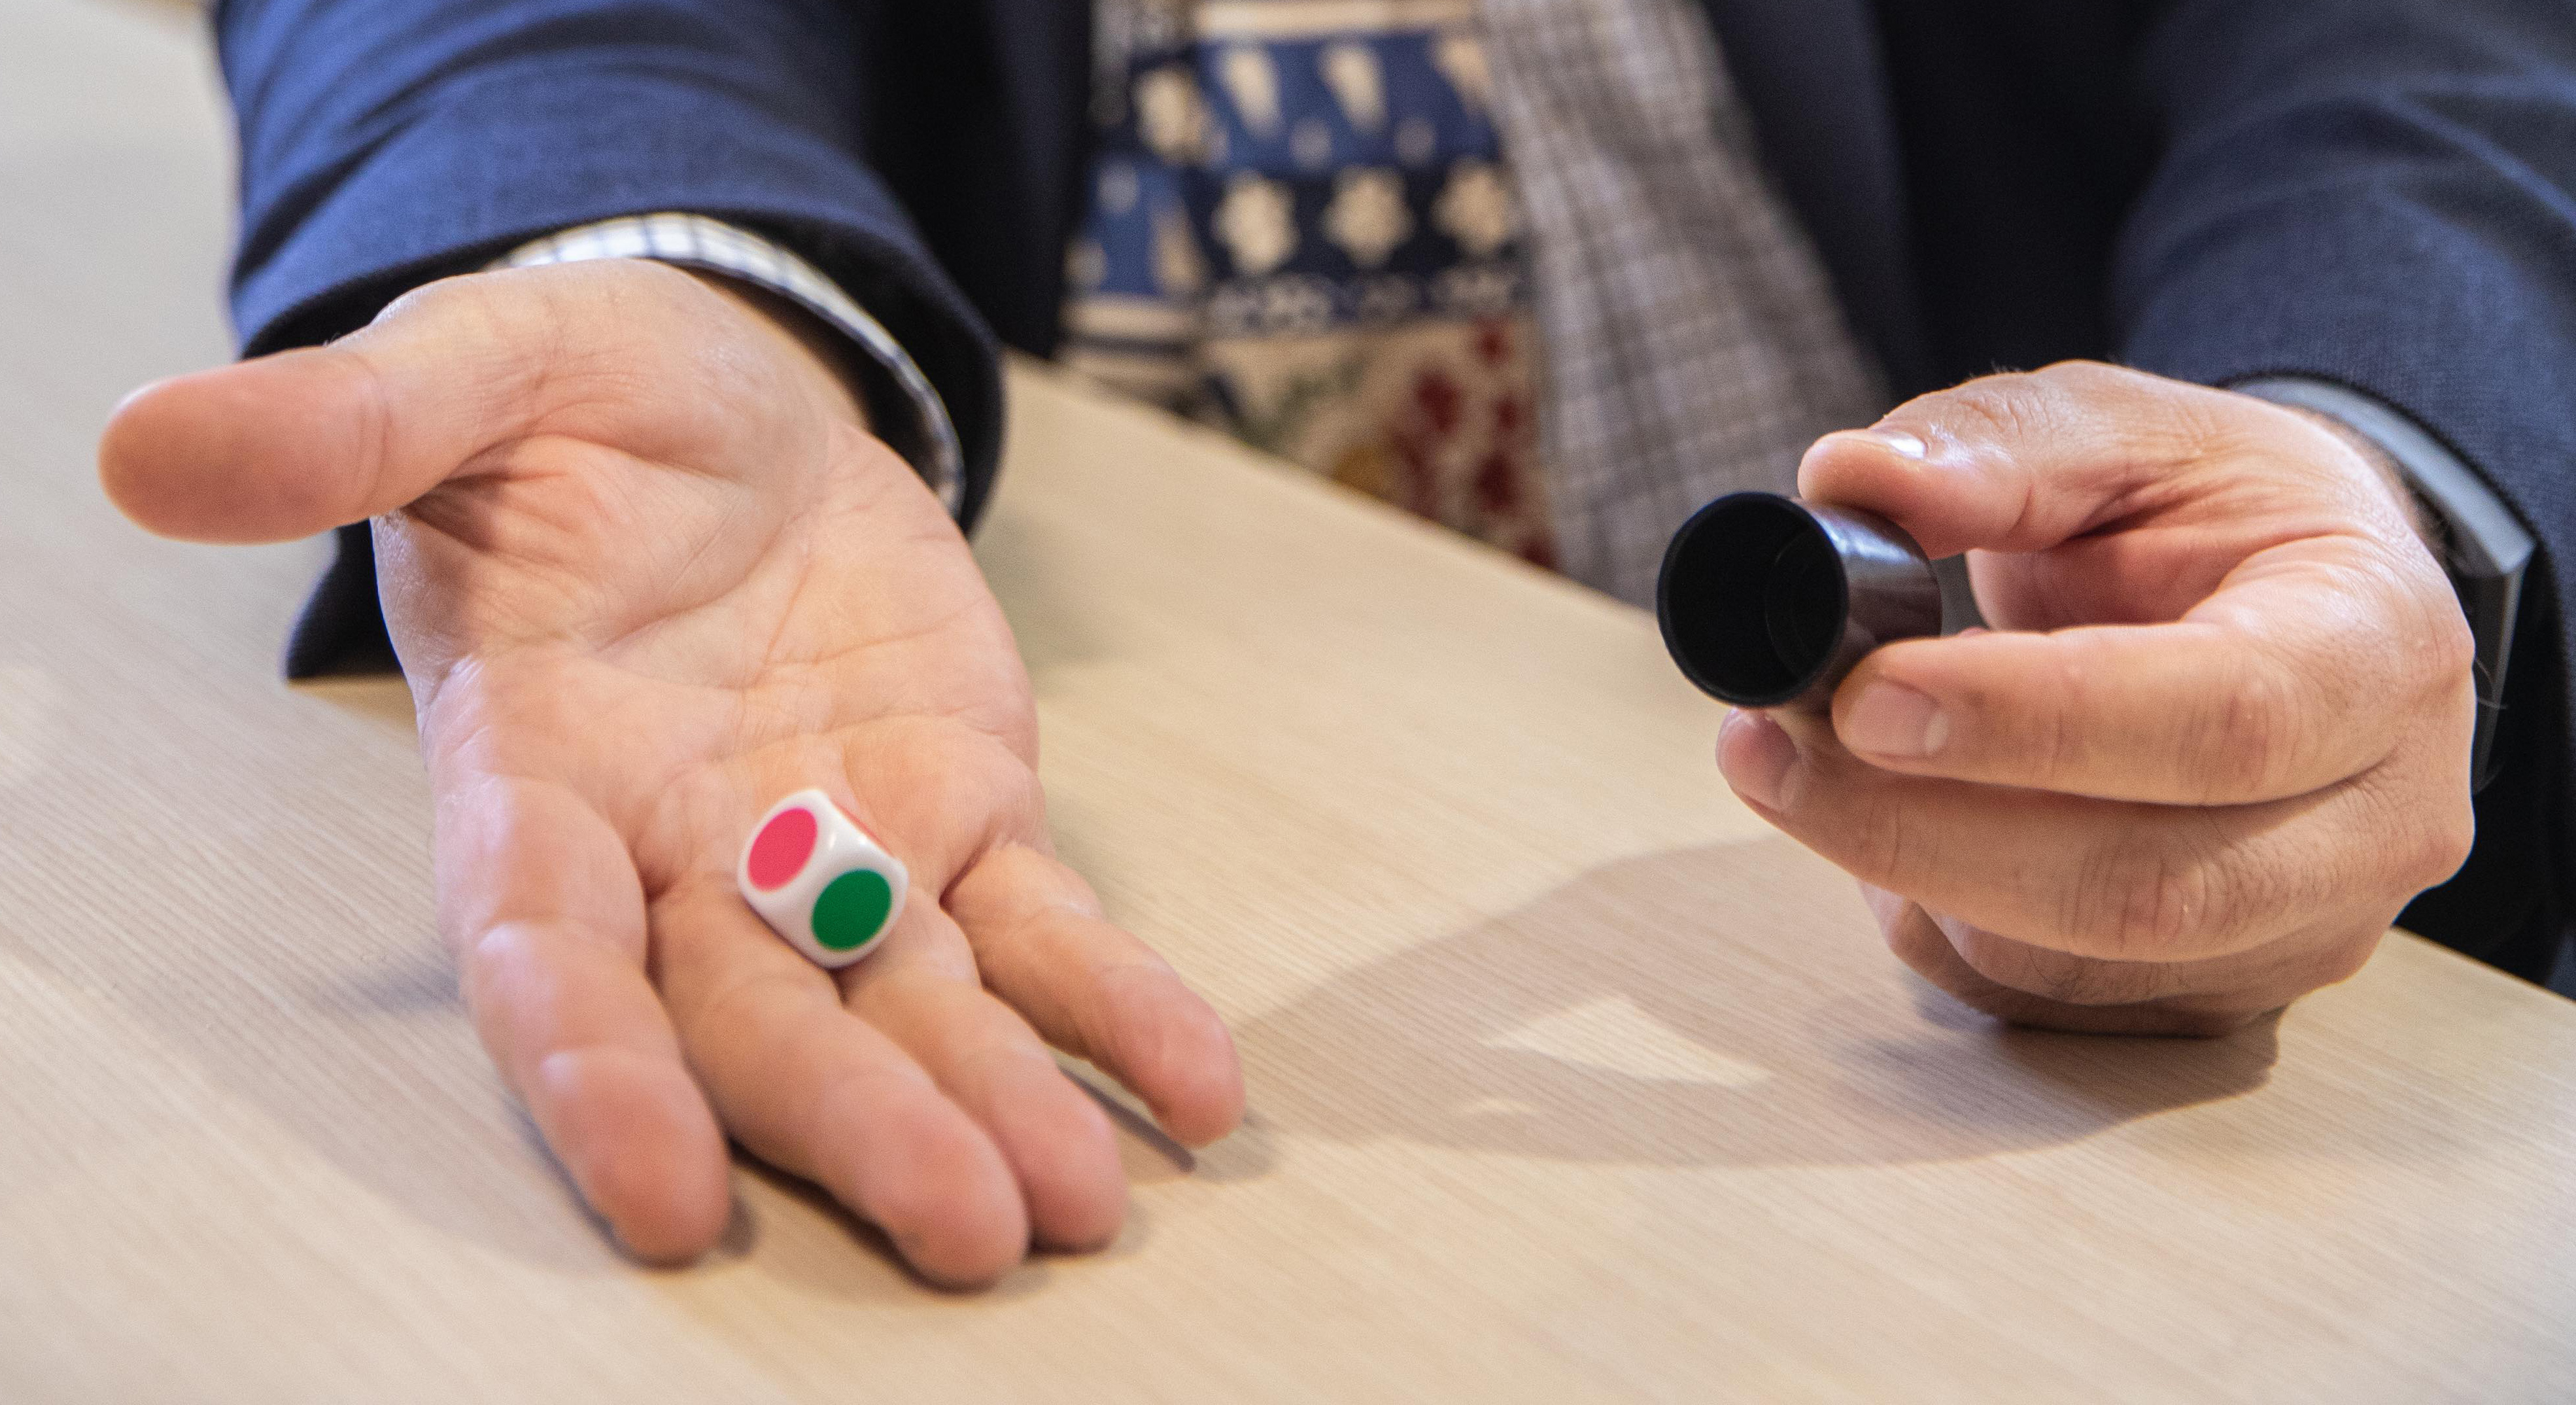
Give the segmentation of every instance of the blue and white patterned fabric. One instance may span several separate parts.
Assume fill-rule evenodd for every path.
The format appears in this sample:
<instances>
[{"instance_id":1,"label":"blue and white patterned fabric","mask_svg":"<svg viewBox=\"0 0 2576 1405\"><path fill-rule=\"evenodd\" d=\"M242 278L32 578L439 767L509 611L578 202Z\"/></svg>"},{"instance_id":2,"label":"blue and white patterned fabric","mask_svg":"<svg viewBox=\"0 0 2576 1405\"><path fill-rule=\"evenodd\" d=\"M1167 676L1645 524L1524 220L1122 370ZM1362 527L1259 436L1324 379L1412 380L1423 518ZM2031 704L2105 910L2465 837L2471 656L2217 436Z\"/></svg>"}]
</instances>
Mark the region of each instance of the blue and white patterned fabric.
<instances>
[{"instance_id":1,"label":"blue and white patterned fabric","mask_svg":"<svg viewBox=\"0 0 2576 1405\"><path fill-rule=\"evenodd\" d=\"M1067 362L1107 384L1221 425L1253 444L1539 561L1551 560L1543 482L1536 461L1536 356L1521 219L1490 111L1485 59L1470 0L1098 0L1097 155L1085 214L1068 255Z\"/></svg>"}]
</instances>

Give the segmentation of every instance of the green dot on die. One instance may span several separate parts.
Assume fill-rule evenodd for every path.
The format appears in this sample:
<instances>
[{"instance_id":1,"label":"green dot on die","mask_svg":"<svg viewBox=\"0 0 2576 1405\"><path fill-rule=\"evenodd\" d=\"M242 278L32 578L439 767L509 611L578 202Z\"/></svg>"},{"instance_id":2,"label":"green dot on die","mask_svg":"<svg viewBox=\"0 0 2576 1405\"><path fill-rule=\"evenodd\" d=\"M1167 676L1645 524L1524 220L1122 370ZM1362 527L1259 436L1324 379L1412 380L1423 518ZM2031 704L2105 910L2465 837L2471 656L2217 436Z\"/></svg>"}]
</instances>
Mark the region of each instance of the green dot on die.
<instances>
[{"instance_id":1,"label":"green dot on die","mask_svg":"<svg viewBox=\"0 0 2576 1405\"><path fill-rule=\"evenodd\" d=\"M836 953L857 949L876 937L886 924L892 905L892 889L884 875L871 870L857 870L837 876L816 899L811 916L812 933L818 944Z\"/></svg>"}]
</instances>

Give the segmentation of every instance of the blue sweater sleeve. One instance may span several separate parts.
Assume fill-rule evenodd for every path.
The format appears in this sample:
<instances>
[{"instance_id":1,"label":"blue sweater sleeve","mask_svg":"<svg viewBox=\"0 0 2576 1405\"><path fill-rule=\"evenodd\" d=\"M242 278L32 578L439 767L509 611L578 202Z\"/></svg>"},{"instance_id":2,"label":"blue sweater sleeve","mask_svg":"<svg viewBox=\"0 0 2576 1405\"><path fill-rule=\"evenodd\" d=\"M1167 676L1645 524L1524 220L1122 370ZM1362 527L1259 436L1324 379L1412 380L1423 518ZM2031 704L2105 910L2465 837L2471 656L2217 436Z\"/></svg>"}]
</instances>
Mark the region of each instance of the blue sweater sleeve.
<instances>
[{"instance_id":1,"label":"blue sweater sleeve","mask_svg":"<svg viewBox=\"0 0 2576 1405\"><path fill-rule=\"evenodd\" d=\"M2576 656L2566 592L2576 581L2576 7L2548 0L2189 0L2163 7L2142 49L2138 75L2168 143L2156 176L2130 215L2115 266L2114 305L2125 358L2146 370L2219 385L2269 373L2312 376L2354 387L2409 415L2487 479L2541 541L2497 737L2503 776L2480 800L2479 848L2461 879L2418 902L2408 923L2465 950L2544 975L2569 898L2567 663Z\"/></svg>"},{"instance_id":2,"label":"blue sweater sleeve","mask_svg":"<svg viewBox=\"0 0 2576 1405\"><path fill-rule=\"evenodd\" d=\"M788 245L847 288L913 355L957 424L967 483L963 513L970 521L988 492L1000 438L1000 370L992 339L864 157L860 6L829 0L228 0L216 9L217 38L240 129L242 222L232 288L234 317L246 355L327 339L358 326L410 285L477 265L533 235L618 215L677 209L722 217Z\"/></svg>"}]
</instances>

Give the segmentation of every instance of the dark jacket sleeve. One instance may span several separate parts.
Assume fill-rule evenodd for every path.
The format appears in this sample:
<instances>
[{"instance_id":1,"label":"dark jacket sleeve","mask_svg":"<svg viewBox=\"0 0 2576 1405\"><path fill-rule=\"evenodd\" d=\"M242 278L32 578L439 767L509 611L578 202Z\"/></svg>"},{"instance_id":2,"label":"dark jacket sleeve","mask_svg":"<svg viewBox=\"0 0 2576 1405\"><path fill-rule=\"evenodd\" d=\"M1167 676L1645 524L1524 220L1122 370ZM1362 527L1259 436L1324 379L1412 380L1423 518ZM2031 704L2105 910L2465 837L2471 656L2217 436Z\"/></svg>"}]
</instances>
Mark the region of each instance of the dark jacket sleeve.
<instances>
[{"instance_id":1,"label":"dark jacket sleeve","mask_svg":"<svg viewBox=\"0 0 2576 1405\"><path fill-rule=\"evenodd\" d=\"M2569 885L2567 663L2572 657L2567 589L2576 583L2576 9L2562 0L2194 0L2164 6L2147 36L2138 73L2168 142L2155 178L2130 216L2115 266L2115 310L2126 359L2145 369L2211 384L2282 372L2346 383L2408 414L2488 479L2541 542L2497 736L2503 774L2479 800L2479 846L2462 878L2419 901L2406 920L2419 931L2537 978L2555 956Z\"/></svg>"},{"instance_id":2,"label":"dark jacket sleeve","mask_svg":"<svg viewBox=\"0 0 2576 1405\"><path fill-rule=\"evenodd\" d=\"M245 355L324 340L361 326L392 297L425 280L469 269L531 236L611 216L677 209L725 217L792 247L846 287L909 351L948 407L964 451L969 521L988 493L1000 439L1000 367L991 337L866 160L864 6L822 0L227 0L214 13L219 46L240 129L242 219L231 294ZM366 561L350 557L324 582L290 651L290 672L333 668L381 640ZM343 533L344 551L363 554L363 533Z\"/></svg>"}]
</instances>

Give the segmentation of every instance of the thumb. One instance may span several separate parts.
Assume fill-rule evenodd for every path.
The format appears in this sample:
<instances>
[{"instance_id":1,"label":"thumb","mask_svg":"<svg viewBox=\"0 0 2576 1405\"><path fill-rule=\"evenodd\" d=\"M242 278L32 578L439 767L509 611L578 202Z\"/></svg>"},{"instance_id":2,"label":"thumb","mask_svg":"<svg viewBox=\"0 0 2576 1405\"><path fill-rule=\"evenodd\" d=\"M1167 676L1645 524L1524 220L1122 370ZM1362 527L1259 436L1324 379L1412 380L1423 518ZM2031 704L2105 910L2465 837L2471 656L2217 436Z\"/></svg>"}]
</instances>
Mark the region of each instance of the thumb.
<instances>
[{"instance_id":1,"label":"thumb","mask_svg":"<svg viewBox=\"0 0 2576 1405\"><path fill-rule=\"evenodd\" d=\"M326 347L296 350L160 381L136 391L116 408L99 444L99 473L108 496L135 522L162 535L215 542L255 542L294 539L399 509L440 484L489 447L523 435L540 412L552 315L544 299L516 299L496 294L497 274L448 280L416 290L388 307L371 327Z\"/></svg>"},{"instance_id":2,"label":"thumb","mask_svg":"<svg viewBox=\"0 0 2576 1405\"><path fill-rule=\"evenodd\" d=\"M2011 553L2041 552L2139 511L2150 493L2162 501L2194 468L2269 432L2292 435L2321 433L2288 414L2232 394L2095 363L2067 363L2038 372L1988 377L1902 405L1872 430L1828 435L1810 450L1800 468L1800 491L1808 498L1871 510L1903 525L1935 559L1971 550Z\"/></svg>"}]
</instances>

